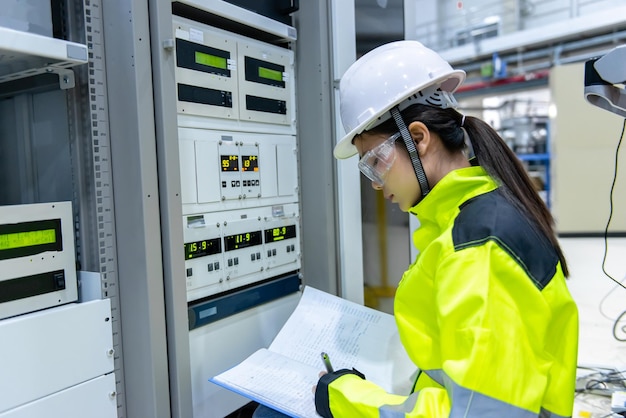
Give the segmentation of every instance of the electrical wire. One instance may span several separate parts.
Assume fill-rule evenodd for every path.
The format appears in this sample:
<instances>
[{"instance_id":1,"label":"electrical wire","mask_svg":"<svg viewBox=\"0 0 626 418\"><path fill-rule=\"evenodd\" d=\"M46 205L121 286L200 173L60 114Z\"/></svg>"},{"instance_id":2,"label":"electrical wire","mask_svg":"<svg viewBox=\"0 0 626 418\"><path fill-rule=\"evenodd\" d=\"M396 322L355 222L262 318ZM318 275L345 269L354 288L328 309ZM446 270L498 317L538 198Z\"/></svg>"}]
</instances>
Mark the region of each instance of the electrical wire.
<instances>
[{"instance_id":1,"label":"electrical wire","mask_svg":"<svg viewBox=\"0 0 626 418\"><path fill-rule=\"evenodd\" d=\"M624 374L624 370L611 369L591 368L579 366L578 369L586 369L593 370L591 373L578 377L576 382L584 383L584 386L577 385L576 393L592 392L595 390L603 390L609 393L612 391L626 389L626 378Z\"/></svg>"},{"instance_id":2,"label":"electrical wire","mask_svg":"<svg viewBox=\"0 0 626 418\"><path fill-rule=\"evenodd\" d=\"M601 306L609 295L618 287L626 288L626 287L623 283L626 279L619 281L612 277L606 269L606 262L608 250L608 232L613 214L613 199L614 191L617 179L619 158L619 153L626 129L626 119L624 119L622 129L616 149L614 165L614 172L609 195L609 215L604 232L604 250L602 264L602 270L605 275L614 282L616 283L616 286L604 296L600 303L600 311L603 316L610 320L614 320L613 331L613 336L616 340L624 342L626 338L621 338L617 336L618 325L623 317L626 316L626 311L624 311L615 319L608 316L602 311ZM626 336L626 326L622 326L621 330Z\"/></svg>"}]
</instances>

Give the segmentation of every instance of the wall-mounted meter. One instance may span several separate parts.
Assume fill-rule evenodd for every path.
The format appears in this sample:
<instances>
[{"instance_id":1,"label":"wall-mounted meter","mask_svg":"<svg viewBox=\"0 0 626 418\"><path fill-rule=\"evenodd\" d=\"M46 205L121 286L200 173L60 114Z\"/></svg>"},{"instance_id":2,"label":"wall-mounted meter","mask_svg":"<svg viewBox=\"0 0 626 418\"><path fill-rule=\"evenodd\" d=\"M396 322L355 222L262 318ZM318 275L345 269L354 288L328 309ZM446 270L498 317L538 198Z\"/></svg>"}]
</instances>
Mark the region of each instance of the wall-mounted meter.
<instances>
[{"instance_id":1,"label":"wall-mounted meter","mask_svg":"<svg viewBox=\"0 0 626 418\"><path fill-rule=\"evenodd\" d=\"M240 118L246 120L288 125L292 123L290 111L291 106L292 74L293 55L292 51L277 47L273 47L255 42L248 42L242 40L238 41L238 64L244 68L239 71L239 90Z\"/></svg>"},{"instance_id":2,"label":"wall-mounted meter","mask_svg":"<svg viewBox=\"0 0 626 418\"><path fill-rule=\"evenodd\" d=\"M183 213L188 214L290 203L299 201L298 188L297 152L294 137L286 135L261 134L213 131L203 129L179 128L179 152L180 158Z\"/></svg>"},{"instance_id":3,"label":"wall-mounted meter","mask_svg":"<svg viewBox=\"0 0 626 418\"><path fill-rule=\"evenodd\" d=\"M289 49L262 42L180 17L175 17L173 21L174 34L176 41L176 60L177 104L179 115L193 115L211 118L227 119L248 124L270 124L295 127L294 53ZM240 129L241 125L235 123L229 126Z\"/></svg>"},{"instance_id":4,"label":"wall-mounted meter","mask_svg":"<svg viewBox=\"0 0 626 418\"><path fill-rule=\"evenodd\" d=\"M176 41L176 62L177 108L179 113L216 117L217 118L238 119L239 115L237 88L237 45L234 39L207 31L196 23L176 19L174 23L174 30Z\"/></svg>"},{"instance_id":5,"label":"wall-mounted meter","mask_svg":"<svg viewBox=\"0 0 626 418\"><path fill-rule=\"evenodd\" d=\"M188 302L196 300L239 287L300 269L300 228L299 211L297 203L273 206L184 216L184 248Z\"/></svg>"},{"instance_id":6,"label":"wall-mounted meter","mask_svg":"<svg viewBox=\"0 0 626 418\"><path fill-rule=\"evenodd\" d=\"M173 22L175 41L179 152L181 176L181 192L185 246L184 250L187 297L188 302L199 300L287 274L297 274L300 268L299 202L295 96L294 53L287 44L275 45L174 15Z\"/></svg>"},{"instance_id":7,"label":"wall-mounted meter","mask_svg":"<svg viewBox=\"0 0 626 418\"><path fill-rule=\"evenodd\" d=\"M75 263L73 219L71 201L39 204L0 206L0 319L76 301L78 296Z\"/></svg>"}]
</instances>

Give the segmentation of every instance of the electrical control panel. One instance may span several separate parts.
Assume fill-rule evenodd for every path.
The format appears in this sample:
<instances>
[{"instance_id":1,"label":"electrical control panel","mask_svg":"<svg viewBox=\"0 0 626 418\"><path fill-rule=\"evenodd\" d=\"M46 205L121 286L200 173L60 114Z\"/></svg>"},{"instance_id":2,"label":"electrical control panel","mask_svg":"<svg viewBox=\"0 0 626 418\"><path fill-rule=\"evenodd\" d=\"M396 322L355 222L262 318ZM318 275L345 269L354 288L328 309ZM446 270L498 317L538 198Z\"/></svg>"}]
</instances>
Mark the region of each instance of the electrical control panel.
<instances>
[{"instance_id":1,"label":"electrical control panel","mask_svg":"<svg viewBox=\"0 0 626 418\"><path fill-rule=\"evenodd\" d=\"M179 115L191 115L232 121L231 126L236 128L259 124L272 124L292 128L295 122L294 61L294 52L288 49L229 32L201 23L178 17L173 21L176 51L177 107Z\"/></svg>"},{"instance_id":2,"label":"electrical control panel","mask_svg":"<svg viewBox=\"0 0 626 418\"><path fill-rule=\"evenodd\" d=\"M299 209L297 203L267 207L189 215L185 216L184 249L188 302L301 269Z\"/></svg>"},{"instance_id":3,"label":"electrical control panel","mask_svg":"<svg viewBox=\"0 0 626 418\"><path fill-rule=\"evenodd\" d=\"M179 128L181 178L183 214L199 213L299 202L297 153L295 137L287 135L264 134L216 131L188 128Z\"/></svg>"},{"instance_id":4,"label":"electrical control panel","mask_svg":"<svg viewBox=\"0 0 626 418\"><path fill-rule=\"evenodd\" d=\"M278 46L175 15L173 22L175 42L179 152L181 176L181 193L184 233L185 278L189 303L288 274L297 274L300 268L300 241L298 163L295 111L294 52L284 45Z\"/></svg>"},{"instance_id":5,"label":"electrical control panel","mask_svg":"<svg viewBox=\"0 0 626 418\"><path fill-rule=\"evenodd\" d=\"M0 319L76 301L78 297L75 260L73 218L71 202L48 203L0 206Z\"/></svg>"}]
</instances>

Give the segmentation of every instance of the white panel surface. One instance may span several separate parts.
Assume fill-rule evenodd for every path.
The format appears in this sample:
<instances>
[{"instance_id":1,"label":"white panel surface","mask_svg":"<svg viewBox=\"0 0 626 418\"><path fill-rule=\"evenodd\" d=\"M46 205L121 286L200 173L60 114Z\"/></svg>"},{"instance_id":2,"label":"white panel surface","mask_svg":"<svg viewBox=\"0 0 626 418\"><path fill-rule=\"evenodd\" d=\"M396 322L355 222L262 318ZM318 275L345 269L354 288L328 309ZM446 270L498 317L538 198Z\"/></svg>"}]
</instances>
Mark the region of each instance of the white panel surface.
<instances>
[{"instance_id":1,"label":"white panel surface","mask_svg":"<svg viewBox=\"0 0 626 418\"><path fill-rule=\"evenodd\" d=\"M297 159L295 146L291 145L277 145L276 149L278 174L281 173L278 177L278 192L279 196L297 196L298 175L297 170Z\"/></svg>"},{"instance_id":2,"label":"white panel surface","mask_svg":"<svg viewBox=\"0 0 626 418\"><path fill-rule=\"evenodd\" d=\"M117 418L117 407L115 379L115 375L111 373L86 382L0 414L0 418Z\"/></svg>"},{"instance_id":3,"label":"white panel surface","mask_svg":"<svg viewBox=\"0 0 626 418\"><path fill-rule=\"evenodd\" d=\"M208 381L210 377L216 375L240 362L259 348L268 347L299 301L300 293L296 293L208 325L191 331L190 336L190 355L192 378L192 390L194 417L213 418L222 418L247 403L248 399L222 388ZM220 359L212 362L211 359ZM220 342L232 342L225 344Z\"/></svg>"},{"instance_id":4,"label":"white panel surface","mask_svg":"<svg viewBox=\"0 0 626 418\"><path fill-rule=\"evenodd\" d=\"M219 188L220 184L217 180L220 174L219 167L218 147L216 142L196 141L195 146L195 154L196 152L195 164L197 179L198 202L202 203L219 202L221 198L220 190Z\"/></svg>"},{"instance_id":5,"label":"white panel surface","mask_svg":"<svg viewBox=\"0 0 626 418\"><path fill-rule=\"evenodd\" d=\"M0 413L113 371L114 361L111 351L113 346L110 307L110 300L105 299L77 304L72 304L41 311L0 321L0 335L2 339L0 346L0 368L1 372L0 385Z\"/></svg>"},{"instance_id":6,"label":"white panel surface","mask_svg":"<svg viewBox=\"0 0 626 418\"><path fill-rule=\"evenodd\" d=\"M181 198L183 204L193 203L197 203L196 176L196 167L194 142L189 140L181 140L179 143L179 151L181 175Z\"/></svg>"},{"instance_id":7,"label":"white panel surface","mask_svg":"<svg viewBox=\"0 0 626 418\"><path fill-rule=\"evenodd\" d=\"M277 180L276 149L275 144L265 144L261 143L259 147L260 158L260 167L261 193L264 198L277 196L278 191Z\"/></svg>"}]
</instances>

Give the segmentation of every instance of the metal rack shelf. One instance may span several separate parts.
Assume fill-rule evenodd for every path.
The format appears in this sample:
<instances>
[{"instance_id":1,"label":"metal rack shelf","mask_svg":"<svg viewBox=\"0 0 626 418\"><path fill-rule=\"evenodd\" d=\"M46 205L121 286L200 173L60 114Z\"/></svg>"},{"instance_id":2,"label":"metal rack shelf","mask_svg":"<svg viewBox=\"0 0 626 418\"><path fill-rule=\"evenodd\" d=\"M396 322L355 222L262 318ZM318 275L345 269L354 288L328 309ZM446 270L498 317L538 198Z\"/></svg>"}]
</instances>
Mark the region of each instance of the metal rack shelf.
<instances>
[{"instance_id":1,"label":"metal rack shelf","mask_svg":"<svg viewBox=\"0 0 626 418\"><path fill-rule=\"evenodd\" d=\"M61 89L74 87L73 72L67 69L77 65L88 63L87 45L72 42L36 34L16 30L0 26L0 83L2 83L46 73L55 73L59 75Z\"/></svg>"}]
</instances>

